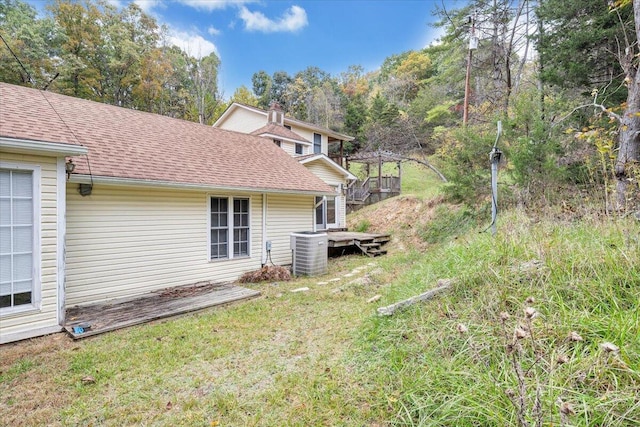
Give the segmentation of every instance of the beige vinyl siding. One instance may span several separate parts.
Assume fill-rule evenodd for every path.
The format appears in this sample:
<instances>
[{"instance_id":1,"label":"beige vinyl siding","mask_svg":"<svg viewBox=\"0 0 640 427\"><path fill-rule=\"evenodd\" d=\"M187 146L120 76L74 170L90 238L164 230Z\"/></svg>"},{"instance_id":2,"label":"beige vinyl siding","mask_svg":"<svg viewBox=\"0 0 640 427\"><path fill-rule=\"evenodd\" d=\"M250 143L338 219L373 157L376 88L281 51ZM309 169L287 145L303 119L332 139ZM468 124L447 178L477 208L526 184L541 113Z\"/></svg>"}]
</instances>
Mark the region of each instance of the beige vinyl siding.
<instances>
[{"instance_id":1,"label":"beige vinyl siding","mask_svg":"<svg viewBox=\"0 0 640 427\"><path fill-rule=\"evenodd\" d=\"M66 293L68 306L99 302L114 298L134 296L169 287L208 281L220 282L235 280L244 272L261 268L262 240L262 196L258 194L226 193L222 192L209 194L202 192L156 189L143 189L96 185L91 196L81 197L74 187L68 187L67 236L67 282ZM250 257L209 261L208 256L208 221L210 196L250 197Z\"/></svg>"},{"instance_id":2,"label":"beige vinyl siding","mask_svg":"<svg viewBox=\"0 0 640 427\"><path fill-rule=\"evenodd\" d=\"M284 141L284 139L281 143L281 148L288 154L292 156L294 156L299 155L295 153L295 143L288 141Z\"/></svg>"},{"instance_id":3,"label":"beige vinyl siding","mask_svg":"<svg viewBox=\"0 0 640 427\"><path fill-rule=\"evenodd\" d=\"M318 160L303 164L307 169L326 183L331 186L339 188L341 183L345 188L347 182L343 175L329 166L323 161ZM338 223L338 227L346 227L346 199L341 193L336 195L338 210L337 215Z\"/></svg>"},{"instance_id":4,"label":"beige vinyl siding","mask_svg":"<svg viewBox=\"0 0 640 427\"><path fill-rule=\"evenodd\" d=\"M321 135L321 153L327 155L328 153L328 136L325 134L319 132L318 130L310 130L306 128L300 127L293 125L291 129L292 131L301 136L305 139L312 142L314 141L314 133L320 133ZM312 145L310 153L314 152L313 151L313 147Z\"/></svg>"},{"instance_id":5,"label":"beige vinyl siding","mask_svg":"<svg viewBox=\"0 0 640 427\"><path fill-rule=\"evenodd\" d=\"M267 230L266 239L272 241L272 250L271 255L273 263L277 265L288 265L292 263L290 243L290 235L292 232L309 231L313 231L313 214L314 196L296 196L274 195L267 195Z\"/></svg>"},{"instance_id":6,"label":"beige vinyl siding","mask_svg":"<svg viewBox=\"0 0 640 427\"><path fill-rule=\"evenodd\" d=\"M267 117L266 114L262 114L244 109L245 108L236 108L233 114L230 115L224 122L219 125L219 128L229 130L245 133L250 133L266 125L267 121Z\"/></svg>"},{"instance_id":7,"label":"beige vinyl siding","mask_svg":"<svg viewBox=\"0 0 640 427\"><path fill-rule=\"evenodd\" d=\"M40 197L40 224L36 224L40 229L40 306L32 310L7 314L0 317L0 343L27 338L56 331L60 329L58 318L58 264L59 258L57 242L58 237L58 171L57 158L51 157L0 152L1 162L40 166L40 194L34 197Z\"/></svg>"}]
</instances>

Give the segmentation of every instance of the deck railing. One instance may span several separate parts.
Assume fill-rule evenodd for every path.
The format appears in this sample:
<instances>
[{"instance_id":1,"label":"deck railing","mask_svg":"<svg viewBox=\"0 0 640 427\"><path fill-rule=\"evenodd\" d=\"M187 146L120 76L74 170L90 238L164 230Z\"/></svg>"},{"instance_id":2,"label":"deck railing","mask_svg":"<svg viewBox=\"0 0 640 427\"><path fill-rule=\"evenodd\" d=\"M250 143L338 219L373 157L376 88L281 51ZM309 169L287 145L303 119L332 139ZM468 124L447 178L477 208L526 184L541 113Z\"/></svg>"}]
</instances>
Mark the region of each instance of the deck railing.
<instances>
[{"instance_id":1,"label":"deck railing","mask_svg":"<svg viewBox=\"0 0 640 427\"><path fill-rule=\"evenodd\" d=\"M363 181L357 180L352 182L347 188L347 201L352 202L363 202L369 197L370 193L370 178L368 178Z\"/></svg>"}]
</instances>

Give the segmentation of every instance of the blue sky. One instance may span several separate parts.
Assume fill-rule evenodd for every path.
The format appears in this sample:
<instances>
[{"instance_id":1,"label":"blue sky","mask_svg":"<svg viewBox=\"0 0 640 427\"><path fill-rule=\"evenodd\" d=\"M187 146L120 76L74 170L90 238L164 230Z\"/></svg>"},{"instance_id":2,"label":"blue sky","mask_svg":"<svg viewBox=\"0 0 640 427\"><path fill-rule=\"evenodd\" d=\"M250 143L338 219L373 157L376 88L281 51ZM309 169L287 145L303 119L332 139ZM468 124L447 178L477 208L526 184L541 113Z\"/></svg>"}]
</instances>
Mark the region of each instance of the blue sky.
<instances>
[{"instance_id":1,"label":"blue sky","mask_svg":"<svg viewBox=\"0 0 640 427\"><path fill-rule=\"evenodd\" d=\"M262 69L269 74L282 70L292 75L310 66L315 66L335 76L352 65L361 65L368 71L376 70L389 55L424 47L437 38L439 31L428 24L434 21L432 13L436 6L444 4L448 7L460 7L462 2L453 0L279 0L275 1L135 0L143 9L171 28L174 41L193 55L206 54L214 50L221 59L219 82L225 97L229 98L239 86L244 85L251 90L251 76Z\"/></svg>"},{"instance_id":2,"label":"blue sky","mask_svg":"<svg viewBox=\"0 0 640 427\"><path fill-rule=\"evenodd\" d=\"M444 4L448 8L461 7L463 2L458 0L281 0L134 0L148 13L155 17L160 24L166 24L170 29L173 42L195 56L206 55L215 50L221 61L219 82L225 98L229 98L239 86L244 85L251 90L251 76L262 69L269 74L282 70L292 75L310 66L315 66L335 76L352 65L361 65L367 72L377 69L387 56L425 47L438 38L438 30L428 24L434 21L432 13L436 6ZM131 0L108 0L112 4L123 6Z\"/></svg>"}]
</instances>

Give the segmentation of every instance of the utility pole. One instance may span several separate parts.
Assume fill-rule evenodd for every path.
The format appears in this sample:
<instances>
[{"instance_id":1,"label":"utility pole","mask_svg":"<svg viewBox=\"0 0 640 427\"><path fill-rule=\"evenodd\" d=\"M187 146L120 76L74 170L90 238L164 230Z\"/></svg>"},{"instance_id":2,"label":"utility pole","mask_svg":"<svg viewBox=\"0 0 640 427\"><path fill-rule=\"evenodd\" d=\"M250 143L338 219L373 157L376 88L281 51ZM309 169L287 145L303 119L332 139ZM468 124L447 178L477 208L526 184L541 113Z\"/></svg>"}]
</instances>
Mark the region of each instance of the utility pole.
<instances>
[{"instance_id":1,"label":"utility pole","mask_svg":"<svg viewBox=\"0 0 640 427\"><path fill-rule=\"evenodd\" d=\"M469 38L469 47L468 52L466 73L465 84L465 93L463 109L463 125L467 126L466 125L468 121L468 113L470 93L470 80L471 68L472 56L473 50L477 49L478 43L478 38L475 33L476 12L474 11L473 15L469 16L470 31Z\"/></svg>"}]
</instances>

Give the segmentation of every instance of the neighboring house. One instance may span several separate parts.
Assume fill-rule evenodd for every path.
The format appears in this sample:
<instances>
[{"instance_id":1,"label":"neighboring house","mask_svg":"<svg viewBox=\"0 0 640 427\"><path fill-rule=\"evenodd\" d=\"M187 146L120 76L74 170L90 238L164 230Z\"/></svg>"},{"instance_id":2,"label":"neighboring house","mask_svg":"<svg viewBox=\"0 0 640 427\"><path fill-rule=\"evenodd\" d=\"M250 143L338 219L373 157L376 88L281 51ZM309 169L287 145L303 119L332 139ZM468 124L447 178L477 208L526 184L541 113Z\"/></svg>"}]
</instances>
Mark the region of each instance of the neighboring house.
<instances>
[{"instance_id":1,"label":"neighboring house","mask_svg":"<svg viewBox=\"0 0 640 427\"><path fill-rule=\"evenodd\" d=\"M0 344L62 330L66 307L102 302L121 297L133 297L167 287L191 284L203 281L231 281L245 272L258 269L267 262L266 241L272 243L271 258L277 264L291 264L290 233L314 230L316 198L335 195L335 191L289 155L264 138L28 88L0 83Z\"/></svg>"},{"instance_id":2,"label":"neighboring house","mask_svg":"<svg viewBox=\"0 0 640 427\"><path fill-rule=\"evenodd\" d=\"M346 228L346 189L350 182L356 180L355 176L328 157L329 144L353 140L353 137L342 134L302 121L287 117L277 103L273 103L268 111L237 103L232 103L213 126L218 128L251 134L271 139L273 143L295 158L318 177L334 189L334 194L330 196L319 197L316 201L316 209L315 230L340 229Z\"/></svg>"}]
</instances>

